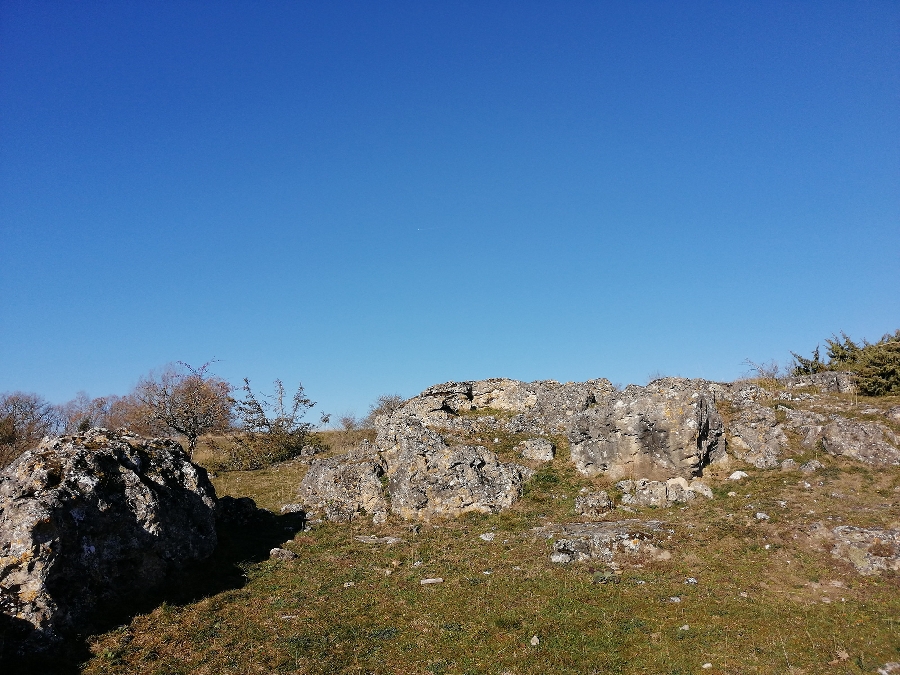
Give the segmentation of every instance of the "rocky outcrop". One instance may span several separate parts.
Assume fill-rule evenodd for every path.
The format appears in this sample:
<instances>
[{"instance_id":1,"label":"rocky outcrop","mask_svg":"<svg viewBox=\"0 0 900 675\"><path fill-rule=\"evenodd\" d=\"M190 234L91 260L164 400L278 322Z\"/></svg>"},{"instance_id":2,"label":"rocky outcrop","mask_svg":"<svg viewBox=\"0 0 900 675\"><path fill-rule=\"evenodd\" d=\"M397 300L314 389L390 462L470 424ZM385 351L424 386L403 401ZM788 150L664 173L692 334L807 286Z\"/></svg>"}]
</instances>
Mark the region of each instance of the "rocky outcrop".
<instances>
[{"instance_id":1,"label":"rocky outcrop","mask_svg":"<svg viewBox=\"0 0 900 675\"><path fill-rule=\"evenodd\" d=\"M836 418L822 429L822 444L827 453L838 456L844 456L871 464L882 465L900 465L900 438L885 425L875 422L862 422Z\"/></svg>"},{"instance_id":2,"label":"rocky outcrop","mask_svg":"<svg viewBox=\"0 0 900 675\"><path fill-rule=\"evenodd\" d=\"M632 386L575 416L569 431L571 458L578 471L587 476L606 474L613 478L628 475L640 475L665 478L678 476L687 477L699 475L703 467L724 451L723 424L715 405L716 389L705 381L674 378L662 378L645 387Z\"/></svg>"},{"instance_id":3,"label":"rocky outcrop","mask_svg":"<svg viewBox=\"0 0 900 675\"><path fill-rule=\"evenodd\" d=\"M299 487L298 494L304 505L315 511L321 511L327 520L346 523L358 515L370 515L375 523L385 522L389 506L383 492L382 478L385 472L384 467L374 448L365 440L359 448L345 455L313 461Z\"/></svg>"},{"instance_id":4,"label":"rocky outcrop","mask_svg":"<svg viewBox=\"0 0 900 675\"><path fill-rule=\"evenodd\" d=\"M668 559L672 554L656 545L656 541L664 532L663 524L658 521L645 521L632 519L597 523L576 523L538 528L533 531L536 536L555 539L550 560L555 563L564 564L576 562L596 561L615 567L628 562L637 562L642 559Z\"/></svg>"},{"instance_id":5,"label":"rocky outcrop","mask_svg":"<svg viewBox=\"0 0 900 675\"><path fill-rule=\"evenodd\" d=\"M494 512L511 505L519 496L524 483L532 472L528 468L514 464L500 462L495 453L482 446L464 445L448 445L440 434L425 427L417 417L395 414L379 428L376 443L386 467L387 486L392 512L405 519L429 519L436 516L455 516L469 511Z\"/></svg>"},{"instance_id":6,"label":"rocky outcrop","mask_svg":"<svg viewBox=\"0 0 900 675\"><path fill-rule=\"evenodd\" d=\"M21 623L26 622L35 629L34 639L49 639L84 628L96 611L132 600L144 592L156 590L188 564L208 557L216 547L215 492L204 470L192 464L183 449L172 440L156 440L95 428L83 435L61 437L43 442L38 448L25 453L0 473L0 611Z\"/></svg>"}]
</instances>

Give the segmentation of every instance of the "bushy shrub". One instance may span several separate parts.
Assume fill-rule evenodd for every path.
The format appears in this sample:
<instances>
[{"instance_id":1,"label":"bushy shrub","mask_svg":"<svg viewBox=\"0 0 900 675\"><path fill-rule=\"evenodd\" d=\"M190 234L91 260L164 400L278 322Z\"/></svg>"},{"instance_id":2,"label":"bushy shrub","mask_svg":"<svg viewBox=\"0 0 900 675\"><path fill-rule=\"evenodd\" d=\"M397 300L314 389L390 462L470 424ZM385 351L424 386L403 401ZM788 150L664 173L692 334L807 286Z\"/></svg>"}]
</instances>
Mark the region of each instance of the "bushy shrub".
<instances>
[{"instance_id":1,"label":"bushy shrub","mask_svg":"<svg viewBox=\"0 0 900 675\"><path fill-rule=\"evenodd\" d=\"M870 343L864 339L860 346L842 332L840 339L836 336L826 340L827 350L827 361L822 360L818 346L814 351L810 359L792 352L794 359L794 375L806 375L828 371L847 371L855 374L859 393L871 396L879 396L893 394L900 394L900 329L891 334L886 334L878 342Z\"/></svg>"}]
</instances>

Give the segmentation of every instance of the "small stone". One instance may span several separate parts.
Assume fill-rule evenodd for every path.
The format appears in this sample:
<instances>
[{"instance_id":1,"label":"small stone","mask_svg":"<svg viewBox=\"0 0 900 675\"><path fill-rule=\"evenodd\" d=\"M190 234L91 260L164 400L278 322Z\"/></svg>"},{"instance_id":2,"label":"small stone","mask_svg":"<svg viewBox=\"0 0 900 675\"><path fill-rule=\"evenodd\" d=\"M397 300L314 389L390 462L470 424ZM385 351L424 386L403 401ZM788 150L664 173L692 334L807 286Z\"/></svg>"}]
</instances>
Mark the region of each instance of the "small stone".
<instances>
[{"instance_id":1,"label":"small stone","mask_svg":"<svg viewBox=\"0 0 900 675\"><path fill-rule=\"evenodd\" d=\"M303 505L295 503L281 505L282 506L280 510L281 514L296 513L300 513L304 512Z\"/></svg>"},{"instance_id":2,"label":"small stone","mask_svg":"<svg viewBox=\"0 0 900 675\"><path fill-rule=\"evenodd\" d=\"M443 578L438 577L434 578L428 578L420 580L420 585L426 585L439 584L444 582Z\"/></svg>"},{"instance_id":3,"label":"small stone","mask_svg":"<svg viewBox=\"0 0 900 675\"><path fill-rule=\"evenodd\" d=\"M743 598L748 598L749 596L747 592L743 592L743 591L739 593L739 596Z\"/></svg>"},{"instance_id":4,"label":"small stone","mask_svg":"<svg viewBox=\"0 0 900 675\"><path fill-rule=\"evenodd\" d=\"M707 662L708 663L704 663L701 667L704 669L710 669L713 667L711 663Z\"/></svg>"},{"instance_id":5,"label":"small stone","mask_svg":"<svg viewBox=\"0 0 900 675\"><path fill-rule=\"evenodd\" d=\"M822 463L817 460L812 460L800 466L801 471L806 474L811 474L824 466Z\"/></svg>"},{"instance_id":6,"label":"small stone","mask_svg":"<svg viewBox=\"0 0 900 675\"><path fill-rule=\"evenodd\" d=\"M677 596L673 596L669 598L669 602L674 603L679 603L681 602L681 598Z\"/></svg>"},{"instance_id":7,"label":"small stone","mask_svg":"<svg viewBox=\"0 0 900 675\"><path fill-rule=\"evenodd\" d=\"M679 629L681 631L688 631L689 629L689 625L685 624L686 625L682 625Z\"/></svg>"},{"instance_id":8,"label":"small stone","mask_svg":"<svg viewBox=\"0 0 900 675\"><path fill-rule=\"evenodd\" d=\"M731 491L727 493L727 496L731 497L735 497L737 496L737 492Z\"/></svg>"},{"instance_id":9,"label":"small stone","mask_svg":"<svg viewBox=\"0 0 900 675\"><path fill-rule=\"evenodd\" d=\"M758 512L755 514L755 518L760 521L768 520L770 519L769 515L763 512Z\"/></svg>"},{"instance_id":10,"label":"small stone","mask_svg":"<svg viewBox=\"0 0 900 675\"><path fill-rule=\"evenodd\" d=\"M538 646L540 642L539 636L535 635L530 639L530 644L533 646Z\"/></svg>"},{"instance_id":11,"label":"small stone","mask_svg":"<svg viewBox=\"0 0 900 675\"><path fill-rule=\"evenodd\" d=\"M479 535L479 538L484 541L489 542L493 541L495 537L495 533L493 532L488 532Z\"/></svg>"},{"instance_id":12,"label":"small stone","mask_svg":"<svg viewBox=\"0 0 900 675\"><path fill-rule=\"evenodd\" d=\"M796 461L792 459L787 459L782 461L780 467L782 471L792 471L796 470L798 466Z\"/></svg>"},{"instance_id":13,"label":"small stone","mask_svg":"<svg viewBox=\"0 0 900 675\"><path fill-rule=\"evenodd\" d=\"M295 559L298 557L297 554L289 550L283 548L275 547L270 550L269 556L273 559L286 561Z\"/></svg>"},{"instance_id":14,"label":"small stone","mask_svg":"<svg viewBox=\"0 0 900 675\"><path fill-rule=\"evenodd\" d=\"M418 567L422 566L423 562L424 561L418 560L413 563L413 567Z\"/></svg>"},{"instance_id":15,"label":"small stone","mask_svg":"<svg viewBox=\"0 0 900 675\"><path fill-rule=\"evenodd\" d=\"M355 582L349 581L347 583L346 581L343 585L344 588L347 588L355 586Z\"/></svg>"},{"instance_id":16,"label":"small stone","mask_svg":"<svg viewBox=\"0 0 900 675\"><path fill-rule=\"evenodd\" d=\"M698 580L694 577L690 577L685 580L686 585L687 584L692 585L696 585L698 584Z\"/></svg>"},{"instance_id":17,"label":"small stone","mask_svg":"<svg viewBox=\"0 0 900 675\"><path fill-rule=\"evenodd\" d=\"M746 472L738 470L734 472L729 476L729 480L740 480L749 476Z\"/></svg>"}]
</instances>

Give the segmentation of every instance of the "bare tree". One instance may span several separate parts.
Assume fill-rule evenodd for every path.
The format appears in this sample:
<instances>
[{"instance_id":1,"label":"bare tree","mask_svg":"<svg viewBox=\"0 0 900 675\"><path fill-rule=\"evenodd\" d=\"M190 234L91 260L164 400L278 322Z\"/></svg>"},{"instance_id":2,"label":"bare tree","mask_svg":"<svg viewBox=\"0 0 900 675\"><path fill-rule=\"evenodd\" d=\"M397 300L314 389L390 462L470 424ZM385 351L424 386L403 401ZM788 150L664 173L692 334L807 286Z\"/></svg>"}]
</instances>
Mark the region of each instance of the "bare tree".
<instances>
[{"instance_id":1,"label":"bare tree","mask_svg":"<svg viewBox=\"0 0 900 675\"><path fill-rule=\"evenodd\" d=\"M149 376L141 380L134 391L134 398L143 408L146 423L150 425L160 425L187 438L189 453L192 459L198 437L209 432L227 430L230 426L234 401L231 396L232 386L227 382L207 372L212 362L208 362L196 369L182 361L176 365L168 367L157 377Z\"/></svg>"},{"instance_id":2,"label":"bare tree","mask_svg":"<svg viewBox=\"0 0 900 675\"><path fill-rule=\"evenodd\" d=\"M374 403L370 405L369 412L361 423L365 427L369 428L374 427L375 419L378 415L389 415L402 406L405 400L400 394L386 394L378 397Z\"/></svg>"},{"instance_id":3,"label":"bare tree","mask_svg":"<svg viewBox=\"0 0 900 675\"><path fill-rule=\"evenodd\" d=\"M54 434L61 430L62 424L58 409L37 394L21 392L0 393L0 467L10 463L24 451L36 445L44 436Z\"/></svg>"},{"instance_id":4,"label":"bare tree","mask_svg":"<svg viewBox=\"0 0 900 675\"><path fill-rule=\"evenodd\" d=\"M339 428L344 431L352 431L358 429L362 425L362 421L357 418L354 413L348 412L338 417L337 423Z\"/></svg>"},{"instance_id":5,"label":"bare tree","mask_svg":"<svg viewBox=\"0 0 900 675\"><path fill-rule=\"evenodd\" d=\"M232 435L231 465L236 468L256 468L302 454L314 428L312 423L302 421L306 414L316 404L307 397L301 384L294 395L288 400L282 380L274 380L274 394L257 396L250 387L249 379L244 378L243 399L236 401L236 414L239 424L239 432ZM330 417L322 413L320 422L325 425Z\"/></svg>"}]
</instances>

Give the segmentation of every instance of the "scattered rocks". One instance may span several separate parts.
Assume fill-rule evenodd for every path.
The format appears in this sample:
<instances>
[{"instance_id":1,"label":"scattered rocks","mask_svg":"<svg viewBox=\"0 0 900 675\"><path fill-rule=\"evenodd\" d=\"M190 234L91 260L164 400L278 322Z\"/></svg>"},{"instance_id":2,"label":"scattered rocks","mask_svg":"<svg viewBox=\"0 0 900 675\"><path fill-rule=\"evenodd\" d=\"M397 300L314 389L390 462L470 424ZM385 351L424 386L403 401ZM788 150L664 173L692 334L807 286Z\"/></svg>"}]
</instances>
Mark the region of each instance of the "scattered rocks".
<instances>
[{"instance_id":1,"label":"scattered rocks","mask_svg":"<svg viewBox=\"0 0 900 675\"><path fill-rule=\"evenodd\" d=\"M405 540L401 538L389 536L379 537L372 535L360 535L353 538L361 543L374 544L392 545L400 543L405 543Z\"/></svg>"},{"instance_id":2,"label":"scattered rocks","mask_svg":"<svg viewBox=\"0 0 900 675\"><path fill-rule=\"evenodd\" d=\"M599 492L588 493L576 498L574 507L576 514L580 515L586 518L598 519L603 517L613 506L613 502L606 491L597 491Z\"/></svg>"},{"instance_id":3,"label":"scattered rocks","mask_svg":"<svg viewBox=\"0 0 900 675\"><path fill-rule=\"evenodd\" d=\"M555 455L555 446L551 441L541 438L533 438L520 443L516 448L520 453L523 458L539 461L550 461L554 459Z\"/></svg>"},{"instance_id":4,"label":"scattered rocks","mask_svg":"<svg viewBox=\"0 0 900 675\"><path fill-rule=\"evenodd\" d=\"M216 547L216 496L205 471L190 462L182 447L172 440L150 440L128 433L95 428L83 434L45 440L38 448L26 452L0 473L0 612L30 625L37 631L30 637L40 643L76 630L84 630L96 610L131 602L142 593L160 588L188 564L208 557Z\"/></svg>"}]
</instances>

